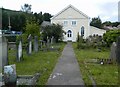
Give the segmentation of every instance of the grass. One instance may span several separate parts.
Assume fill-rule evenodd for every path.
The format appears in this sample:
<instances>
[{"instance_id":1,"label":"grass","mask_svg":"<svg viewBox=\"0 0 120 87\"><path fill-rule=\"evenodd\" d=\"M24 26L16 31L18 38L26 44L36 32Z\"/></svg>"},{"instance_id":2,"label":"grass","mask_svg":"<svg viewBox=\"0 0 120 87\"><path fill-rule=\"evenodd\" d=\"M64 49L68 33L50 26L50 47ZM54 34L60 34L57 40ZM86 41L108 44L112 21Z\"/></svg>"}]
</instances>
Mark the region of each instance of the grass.
<instances>
[{"instance_id":1,"label":"grass","mask_svg":"<svg viewBox=\"0 0 120 87\"><path fill-rule=\"evenodd\" d=\"M95 49L76 49L76 43L73 44L73 45L77 59L80 66L80 69L83 76L83 79L86 85L92 85L92 81L90 80L89 75L92 76L92 77L98 86L99 85L117 85L118 83L118 69L117 64L107 64L103 65L92 63L85 63L86 59L87 60L98 58L103 59L108 59L109 57L110 50L107 49L107 50L100 52L99 52Z\"/></svg>"},{"instance_id":2,"label":"grass","mask_svg":"<svg viewBox=\"0 0 120 87\"><path fill-rule=\"evenodd\" d=\"M61 52L65 45L64 43L60 43L59 45L60 47L60 51L56 52L55 51L53 52L48 51L44 52L45 51L39 51L38 53L34 53L34 51L31 56L28 56L25 51L24 49L23 56L24 60L20 62L16 62L16 58L15 54L16 56L15 50L10 50L9 53L9 64L16 64L16 69L17 75L33 75L38 72L41 74L41 75L37 84L38 85L45 85L47 81L55 66L58 59L61 54Z\"/></svg>"}]
</instances>

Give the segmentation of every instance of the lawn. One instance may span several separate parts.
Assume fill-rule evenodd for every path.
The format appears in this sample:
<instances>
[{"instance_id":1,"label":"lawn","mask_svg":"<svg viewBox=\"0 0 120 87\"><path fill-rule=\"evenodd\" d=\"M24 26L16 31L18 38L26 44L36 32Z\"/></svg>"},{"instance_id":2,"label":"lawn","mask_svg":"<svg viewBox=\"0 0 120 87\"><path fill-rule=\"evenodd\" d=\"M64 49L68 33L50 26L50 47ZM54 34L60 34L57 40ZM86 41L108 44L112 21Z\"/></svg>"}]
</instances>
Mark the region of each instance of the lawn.
<instances>
[{"instance_id":1,"label":"lawn","mask_svg":"<svg viewBox=\"0 0 120 87\"><path fill-rule=\"evenodd\" d=\"M95 63L86 63L87 60L95 59L97 58L104 59L108 59L109 57L110 50L108 49L107 49L103 51L99 52L95 49L91 48L93 49L76 49L76 43L73 43L73 45L77 59L80 66L80 69L83 76L83 79L85 83L85 85L92 85L92 81L90 77L92 77L93 81L97 84L95 85L117 85L118 83L118 69L117 64L105 64L103 65Z\"/></svg>"},{"instance_id":2,"label":"lawn","mask_svg":"<svg viewBox=\"0 0 120 87\"><path fill-rule=\"evenodd\" d=\"M16 64L16 69L17 75L33 75L38 72L41 74L41 75L37 84L38 85L45 85L47 81L55 66L57 61L61 54L61 52L63 49L65 45L65 43L61 43L58 45L57 43L57 46L60 46L60 51L52 51L54 52L50 51L39 51L38 53L34 53L34 51L31 56L28 56L25 51L24 49L23 55L24 54L23 56L24 60L20 62L16 62L15 60L16 56L15 57L16 53L15 55L15 50L10 50L9 53L9 64Z\"/></svg>"}]
</instances>

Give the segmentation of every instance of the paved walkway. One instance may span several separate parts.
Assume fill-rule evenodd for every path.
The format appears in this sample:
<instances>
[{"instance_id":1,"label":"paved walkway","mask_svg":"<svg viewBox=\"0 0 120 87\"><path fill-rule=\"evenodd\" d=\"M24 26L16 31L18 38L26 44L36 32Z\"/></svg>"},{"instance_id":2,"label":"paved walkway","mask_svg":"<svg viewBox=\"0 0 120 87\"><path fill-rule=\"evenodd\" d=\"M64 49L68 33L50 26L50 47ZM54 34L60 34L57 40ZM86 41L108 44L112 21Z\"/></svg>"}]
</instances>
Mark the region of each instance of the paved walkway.
<instances>
[{"instance_id":1,"label":"paved walkway","mask_svg":"<svg viewBox=\"0 0 120 87\"><path fill-rule=\"evenodd\" d=\"M82 79L82 75L81 75L78 63L75 57L74 51L72 47L72 43L70 42L68 42L68 43L65 47L60 58L59 59L54 69L52 74L51 75L48 80L47 85L82 85L83 87L84 83Z\"/></svg>"}]
</instances>

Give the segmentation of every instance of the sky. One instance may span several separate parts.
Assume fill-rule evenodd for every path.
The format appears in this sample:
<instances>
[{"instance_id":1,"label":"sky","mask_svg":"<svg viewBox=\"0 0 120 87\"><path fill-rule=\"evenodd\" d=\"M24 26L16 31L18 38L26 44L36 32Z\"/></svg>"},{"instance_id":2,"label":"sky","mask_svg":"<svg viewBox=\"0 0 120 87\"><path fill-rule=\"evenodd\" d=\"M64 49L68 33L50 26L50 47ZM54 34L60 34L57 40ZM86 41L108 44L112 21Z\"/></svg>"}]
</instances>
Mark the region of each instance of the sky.
<instances>
[{"instance_id":1,"label":"sky","mask_svg":"<svg viewBox=\"0 0 120 87\"><path fill-rule=\"evenodd\" d=\"M8 9L15 10L19 11L21 9L21 5L22 7L25 3L31 5L32 5L32 12L36 12L38 13L42 11L43 13L46 12L52 14L50 15L54 15L56 14L60 11L65 8L69 5L71 4L72 5L90 17L91 18L100 16L99 17L101 18L102 22L109 21L114 22L118 21L118 3L120 0L0 0L0 8L2 7Z\"/></svg>"}]
</instances>

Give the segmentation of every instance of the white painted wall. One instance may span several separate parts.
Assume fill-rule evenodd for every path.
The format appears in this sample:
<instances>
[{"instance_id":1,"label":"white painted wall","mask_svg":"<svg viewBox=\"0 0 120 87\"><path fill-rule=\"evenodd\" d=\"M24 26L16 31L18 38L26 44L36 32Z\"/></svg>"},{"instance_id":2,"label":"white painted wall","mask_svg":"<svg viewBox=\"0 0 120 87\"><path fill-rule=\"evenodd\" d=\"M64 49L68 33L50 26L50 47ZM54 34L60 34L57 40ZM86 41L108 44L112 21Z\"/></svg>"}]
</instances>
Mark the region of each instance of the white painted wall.
<instances>
[{"instance_id":1,"label":"white painted wall","mask_svg":"<svg viewBox=\"0 0 120 87\"><path fill-rule=\"evenodd\" d=\"M104 33L106 33L106 30L101 29L91 26L90 27L90 35L98 34L99 35L103 36Z\"/></svg>"},{"instance_id":2,"label":"white painted wall","mask_svg":"<svg viewBox=\"0 0 120 87\"><path fill-rule=\"evenodd\" d=\"M73 35L72 40L74 42L76 42L77 38L77 37L78 31L80 35L81 33L81 29L82 25L84 27L84 31L85 33L83 38L87 38L89 36L94 34L103 35L103 33L104 33L107 31L100 29L90 26L90 20L88 16L81 12L77 9L70 5L69 7L68 5L68 7L64 9L56 15L55 16L51 18L51 23L58 24L62 25L63 26L63 30L66 32L69 30L73 31L72 32L72 37ZM68 41L68 39L67 35L68 34L64 35L64 37L63 41ZM73 26L72 24L71 26L72 22L72 21L76 21L77 23L77 25ZM66 25L64 25L64 21L66 21L69 23Z\"/></svg>"},{"instance_id":3,"label":"white painted wall","mask_svg":"<svg viewBox=\"0 0 120 87\"><path fill-rule=\"evenodd\" d=\"M82 26L84 26L85 30L85 33L84 38L86 38L87 37L89 33L88 34L89 28L88 24L89 20L89 16L88 18L87 16L76 9L73 9L75 8L71 6L67 8L60 12L58 12L60 13L56 15L51 19L51 23L58 24L62 25L63 26L63 30L66 32L69 30L73 31L72 32L72 37L73 35L72 40L74 43L76 41L78 32L82 32L80 31ZM67 41L68 40L67 35L68 34L64 35L64 37L63 41ZM72 21L76 21L77 23L74 27L72 24ZM68 21L68 24L66 25L64 25L64 21Z\"/></svg>"}]
</instances>

